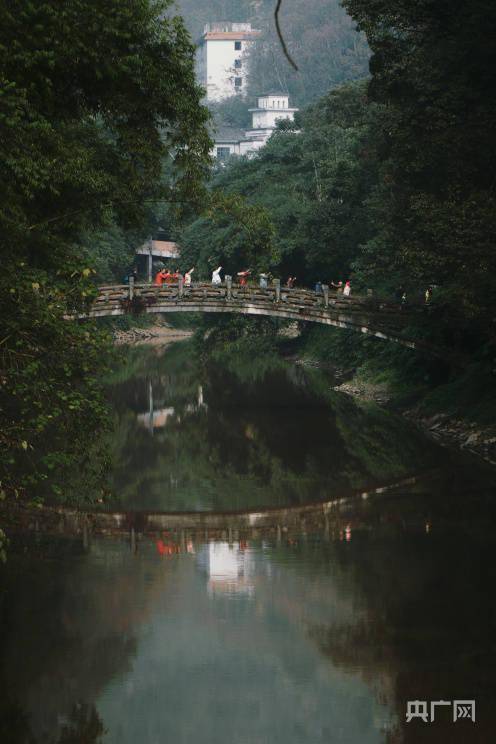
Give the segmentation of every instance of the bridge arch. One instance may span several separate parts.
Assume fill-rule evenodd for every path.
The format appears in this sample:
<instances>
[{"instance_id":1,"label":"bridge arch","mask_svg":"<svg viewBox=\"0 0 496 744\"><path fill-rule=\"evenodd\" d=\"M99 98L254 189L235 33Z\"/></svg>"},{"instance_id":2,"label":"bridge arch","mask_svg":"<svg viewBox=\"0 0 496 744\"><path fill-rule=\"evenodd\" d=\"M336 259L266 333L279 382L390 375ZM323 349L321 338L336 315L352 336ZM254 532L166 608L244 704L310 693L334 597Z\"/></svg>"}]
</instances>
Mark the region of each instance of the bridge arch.
<instances>
[{"instance_id":1,"label":"bridge arch","mask_svg":"<svg viewBox=\"0 0 496 744\"><path fill-rule=\"evenodd\" d=\"M161 314L182 312L225 314L239 314L251 316L262 316L315 323L351 330L433 355L447 357L445 352L420 340L407 337L404 332L409 323L422 312L421 308L406 308L397 303L364 296L345 297L330 292L325 285L321 294L307 290L281 288L279 283L269 288L246 286L234 286L228 276L225 284L215 286L208 283L199 283L186 287L183 283L158 286L150 284L111 285L100 287L96 298L85 312L69 317L80 318L116 317L134 313Z\"/></svg>"}]
</instances>

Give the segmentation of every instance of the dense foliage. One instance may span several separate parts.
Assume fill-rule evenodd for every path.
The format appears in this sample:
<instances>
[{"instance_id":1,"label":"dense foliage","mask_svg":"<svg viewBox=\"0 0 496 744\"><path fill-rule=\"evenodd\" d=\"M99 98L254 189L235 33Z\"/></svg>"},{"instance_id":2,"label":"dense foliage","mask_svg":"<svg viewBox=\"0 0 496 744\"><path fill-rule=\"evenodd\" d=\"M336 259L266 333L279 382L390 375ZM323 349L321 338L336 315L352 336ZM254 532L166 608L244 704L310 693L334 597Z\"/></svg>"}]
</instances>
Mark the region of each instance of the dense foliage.
<instances>
[{"instance_id":1,"label":"dense foliage","mask_svg":"<svg viewBox=\"0 0 496 744\"><path fill-rule=\"evenodd\" d=\"M273 135L266 146L252 159L233 159L226 168L220 168L212 184L215 194L226 194L228 200L246 204L245 209L258 209L264 216L267 232L272 228L273 250L265 255L259 250L255 257L250 253L253 243L251 236L234 227L239 221L232 209L225 217L210 211L188 226L182 237L183 250L188 262L195 262L203 269L219 260L229 273L238 271L247 264L254 270L271 270L283 278L296 274L299 284L311 284L319 279L323 281L337 280L347 276L362 244L374 236L374 226L371 221L366 202L378 179L378 163L375 145L371 140L381 114L378 106L368 104L364 83L355 83L333 91L299 117L296 125L301 131L282 128Z\"/></svg>"},{"instance_id":2,"label":"dense foliage","mask_svg":"<svg viewBox=\"0 0 496 744\"><path fill-rule=\"evenodd\" d=\"M390 270L420 283L430 282L441 286L452 318L455 312L457 323L479 321L492 336L492 321L496 299L496 257L493 242L496 207L494 188L496 150L493 133L496 123L496 101L493 79L496 51L493 39L496 29L496 7L485 0L475 0L469 3L458 0L421 0L411 3L400 0L346 0L345 5L367 35L372 51L370 97L385 107L387 118L382 129L381 156L383 163L381 188L376 194L378 231L375 240L367 245L366 266L380 274Z\"/></svg>"},{"instance_id":3,"label":"dense foliage","mask_svg":"<svg viewBox=\"0 0 496 744\"><path fill-rule=\"evenodd\" d=\"M481 360L494 358L494 308L496 304L496 255L492 246L496 208L494 193L496 102L491 80L495 51L491 38L496 25L496 8L482 0L472 3L422 2L347 0L346 7L366 34L373 52L370 82L348 84L332 91L298 117L294 128L282 127L253 159L234 159L217 173L213 187L231 195L242 194L250 204L263 207L273 224L277 262L270 267L282 277L296 275L301 283L352 278L354 287L368 287L392 297L405 291L409 300L422 298L428 286L434 288L430 321L421 328L439 339L440 344L454 346ZM184 235L188 247L202 239L190 231ZM209 240L214 243L221 235L210 222Z\"/></svg>"},{"instance_id":4,"label":"dense foliage","mask_svg":"<svg viewBox=\"0 0 496 744\"><path fill-rule=\"evenodd\" d=\"M101 422L105 411L94 379L101 363L103 338L95 326L70 323L63 316L82 307L93 292L91 239L109 224L113 232L138 227L146 216L147 200L199 198L210 145L206 125L209 113L200 105L201 91L194 78L194 48L180 18L169 16L169 1L111 0L103 4L94 0L48 1L32 3L4 2L0 12L1 81L0 108L0 232L2 240L2 272L0 278L2 330L0 338L1 381L0 406L2 493L18 493L56 470L60 477L91 454L84 445Z\"/></svg>"}]
</instances>

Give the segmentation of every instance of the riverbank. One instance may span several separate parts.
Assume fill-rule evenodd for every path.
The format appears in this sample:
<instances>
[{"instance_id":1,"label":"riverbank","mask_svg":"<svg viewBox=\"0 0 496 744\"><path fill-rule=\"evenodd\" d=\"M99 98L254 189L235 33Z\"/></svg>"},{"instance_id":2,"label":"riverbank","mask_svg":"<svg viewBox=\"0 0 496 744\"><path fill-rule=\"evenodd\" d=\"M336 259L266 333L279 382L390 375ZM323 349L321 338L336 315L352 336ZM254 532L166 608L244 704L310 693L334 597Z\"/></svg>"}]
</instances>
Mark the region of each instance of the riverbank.
<instances>
[{"instance_id":1,"label":"riverbank","mask_svg":"<svg viewBox=\"0 0 496 744\"><path fill-rule=\"evenodd\" d=\"M358 374L350 379L335 386L335 390L352 396L365 401L375 402L379 405L387 407L398 412L414 424L430 437L442 445L472 453L492 465L496 465L496 425L484 424L453 413L441 411L427 413L422 410L423 402L422 398L414 407L404 407L397 399L394 389L388 384L361 379Z\"/></svg>"},{"instance_id":2,"label":"riverbank","mask_svg":"<svg viewBox=\"0 0 496 744\"><path fill-rule=\"evenodd\" d=\"M433 439L450 448L472 453L492 465L496 465L496 368L493 351L489 346L462 368L455 369L441 359L428 357L397 346L376 341L351 332L333 329L305 328L300 338L286 343L285 356L293 362L318 367L329 372L334 379L334 389L365 401L370 401L402 415Z\"/></svg>"}]
</instances>

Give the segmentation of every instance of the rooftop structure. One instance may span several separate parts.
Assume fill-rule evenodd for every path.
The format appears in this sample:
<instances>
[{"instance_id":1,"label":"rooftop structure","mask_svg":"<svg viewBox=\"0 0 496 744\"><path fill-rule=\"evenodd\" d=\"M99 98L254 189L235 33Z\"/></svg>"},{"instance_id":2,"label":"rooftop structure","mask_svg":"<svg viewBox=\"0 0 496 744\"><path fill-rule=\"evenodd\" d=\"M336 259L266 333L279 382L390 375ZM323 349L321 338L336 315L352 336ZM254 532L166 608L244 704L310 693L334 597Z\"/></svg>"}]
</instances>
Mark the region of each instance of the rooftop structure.
<instances>
[{"instance_id":1,"label":"rooftop structure","mask_svg":"<svg viewBox=\"0 0 496 744\"><path fill-rule=\"evenodd\" d=\"M252 29L250 23L238 23L224 22L206 24L198 45L197 58L197 77L199 82L206 90L206 101L219 101L236 94L245 95L248 66L248 51L260 35L260 31Z\"/></svg>"},{"instance_id":2,"label":"rooftop structure","mask_svg":"<svg viewBox=\"0 0 496 744\"><path fill-rule=\"evenodd\" d=\"M213 154L218 160L225 160L232 155L248 155L255 152L265 145L267 141L277 127L277 123L282 120L293 120L295 112L299 110L289 106L289 95L282 93L272 93L257 97L257 107L249 109L252 115L252 128L243 133L239 130L228 128L221 128L214 134L215 148Z\"/></svg>"}]
</instances>

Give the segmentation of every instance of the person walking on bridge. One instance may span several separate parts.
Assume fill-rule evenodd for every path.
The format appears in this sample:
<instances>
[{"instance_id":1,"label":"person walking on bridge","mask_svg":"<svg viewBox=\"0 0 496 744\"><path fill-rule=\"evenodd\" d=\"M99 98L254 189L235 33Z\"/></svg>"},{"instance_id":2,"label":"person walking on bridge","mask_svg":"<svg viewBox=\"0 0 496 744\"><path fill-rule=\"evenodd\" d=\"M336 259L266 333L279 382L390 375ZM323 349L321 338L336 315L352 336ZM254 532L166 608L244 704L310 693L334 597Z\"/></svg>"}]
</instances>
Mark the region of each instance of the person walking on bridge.
<instances>
[{"instance_id":1,"label":"person walking on bridge","mask_svg":"<svg viewBox=\"0 0 496 744\"><path fill-rule=\"evenodd\" d=\"M185 273L184 278L184 286L187 287L191 286L192 278L192 274L195 270L193 266L190 270Z\"/></svg>"},{"instance_id":2,"label":"person walking on bridge","mask_svg":"<svg viewBox=\"0 0 496 744\"><path fill-rule=\"evenodd\" d=\"M259 285L261 289L266 289L268 286L268 274L262 272L259 276Z\"/></svg>"},{"instance_id":3,"label":"person walking on bridge","mask_svg":"<svg viewBox=\"0 0 496 744\"><path fill-rule=\"evenodd\" d=\"M240 282L240 286L246 286L248 278L248 277L251 273L251 269L247 269L237 273L237 276L240 277L239 284Z\"/></svg>"},{"instance_id":4,"label":"person walking on bridge","mask_svg":"<svg viewBox=\"0 0 496 744\"><path fill-rule=\"evenodd\" d=\"M345 284L343 291L343 296L348 297L350 296L351 292L351 286L350 281L347 281Z\"/></svg>"},{"instance_id":5,"label":"person walking on bridge","mask_svg":"<svg viewBox=\"0 0 496 744\"><path fill-rule=\"evenodd\" d=\"M160 286L163 284L166 276L165 268L161 268L157 273L155 277L155 285Z\"/></svg>"},{"instance_id":6,"label":"person walking on bridge","mask_svg":"<svg viewBox=\"0 0 496 744\"><path fill-rule=\"evenodd\" d=\"M222 284L222 280L220 274L221 269L222 271L222 266L219 266L217 269L212 272L212 277L211 282L213 286L217 286Z\"/></svg>"}]
</instances>

